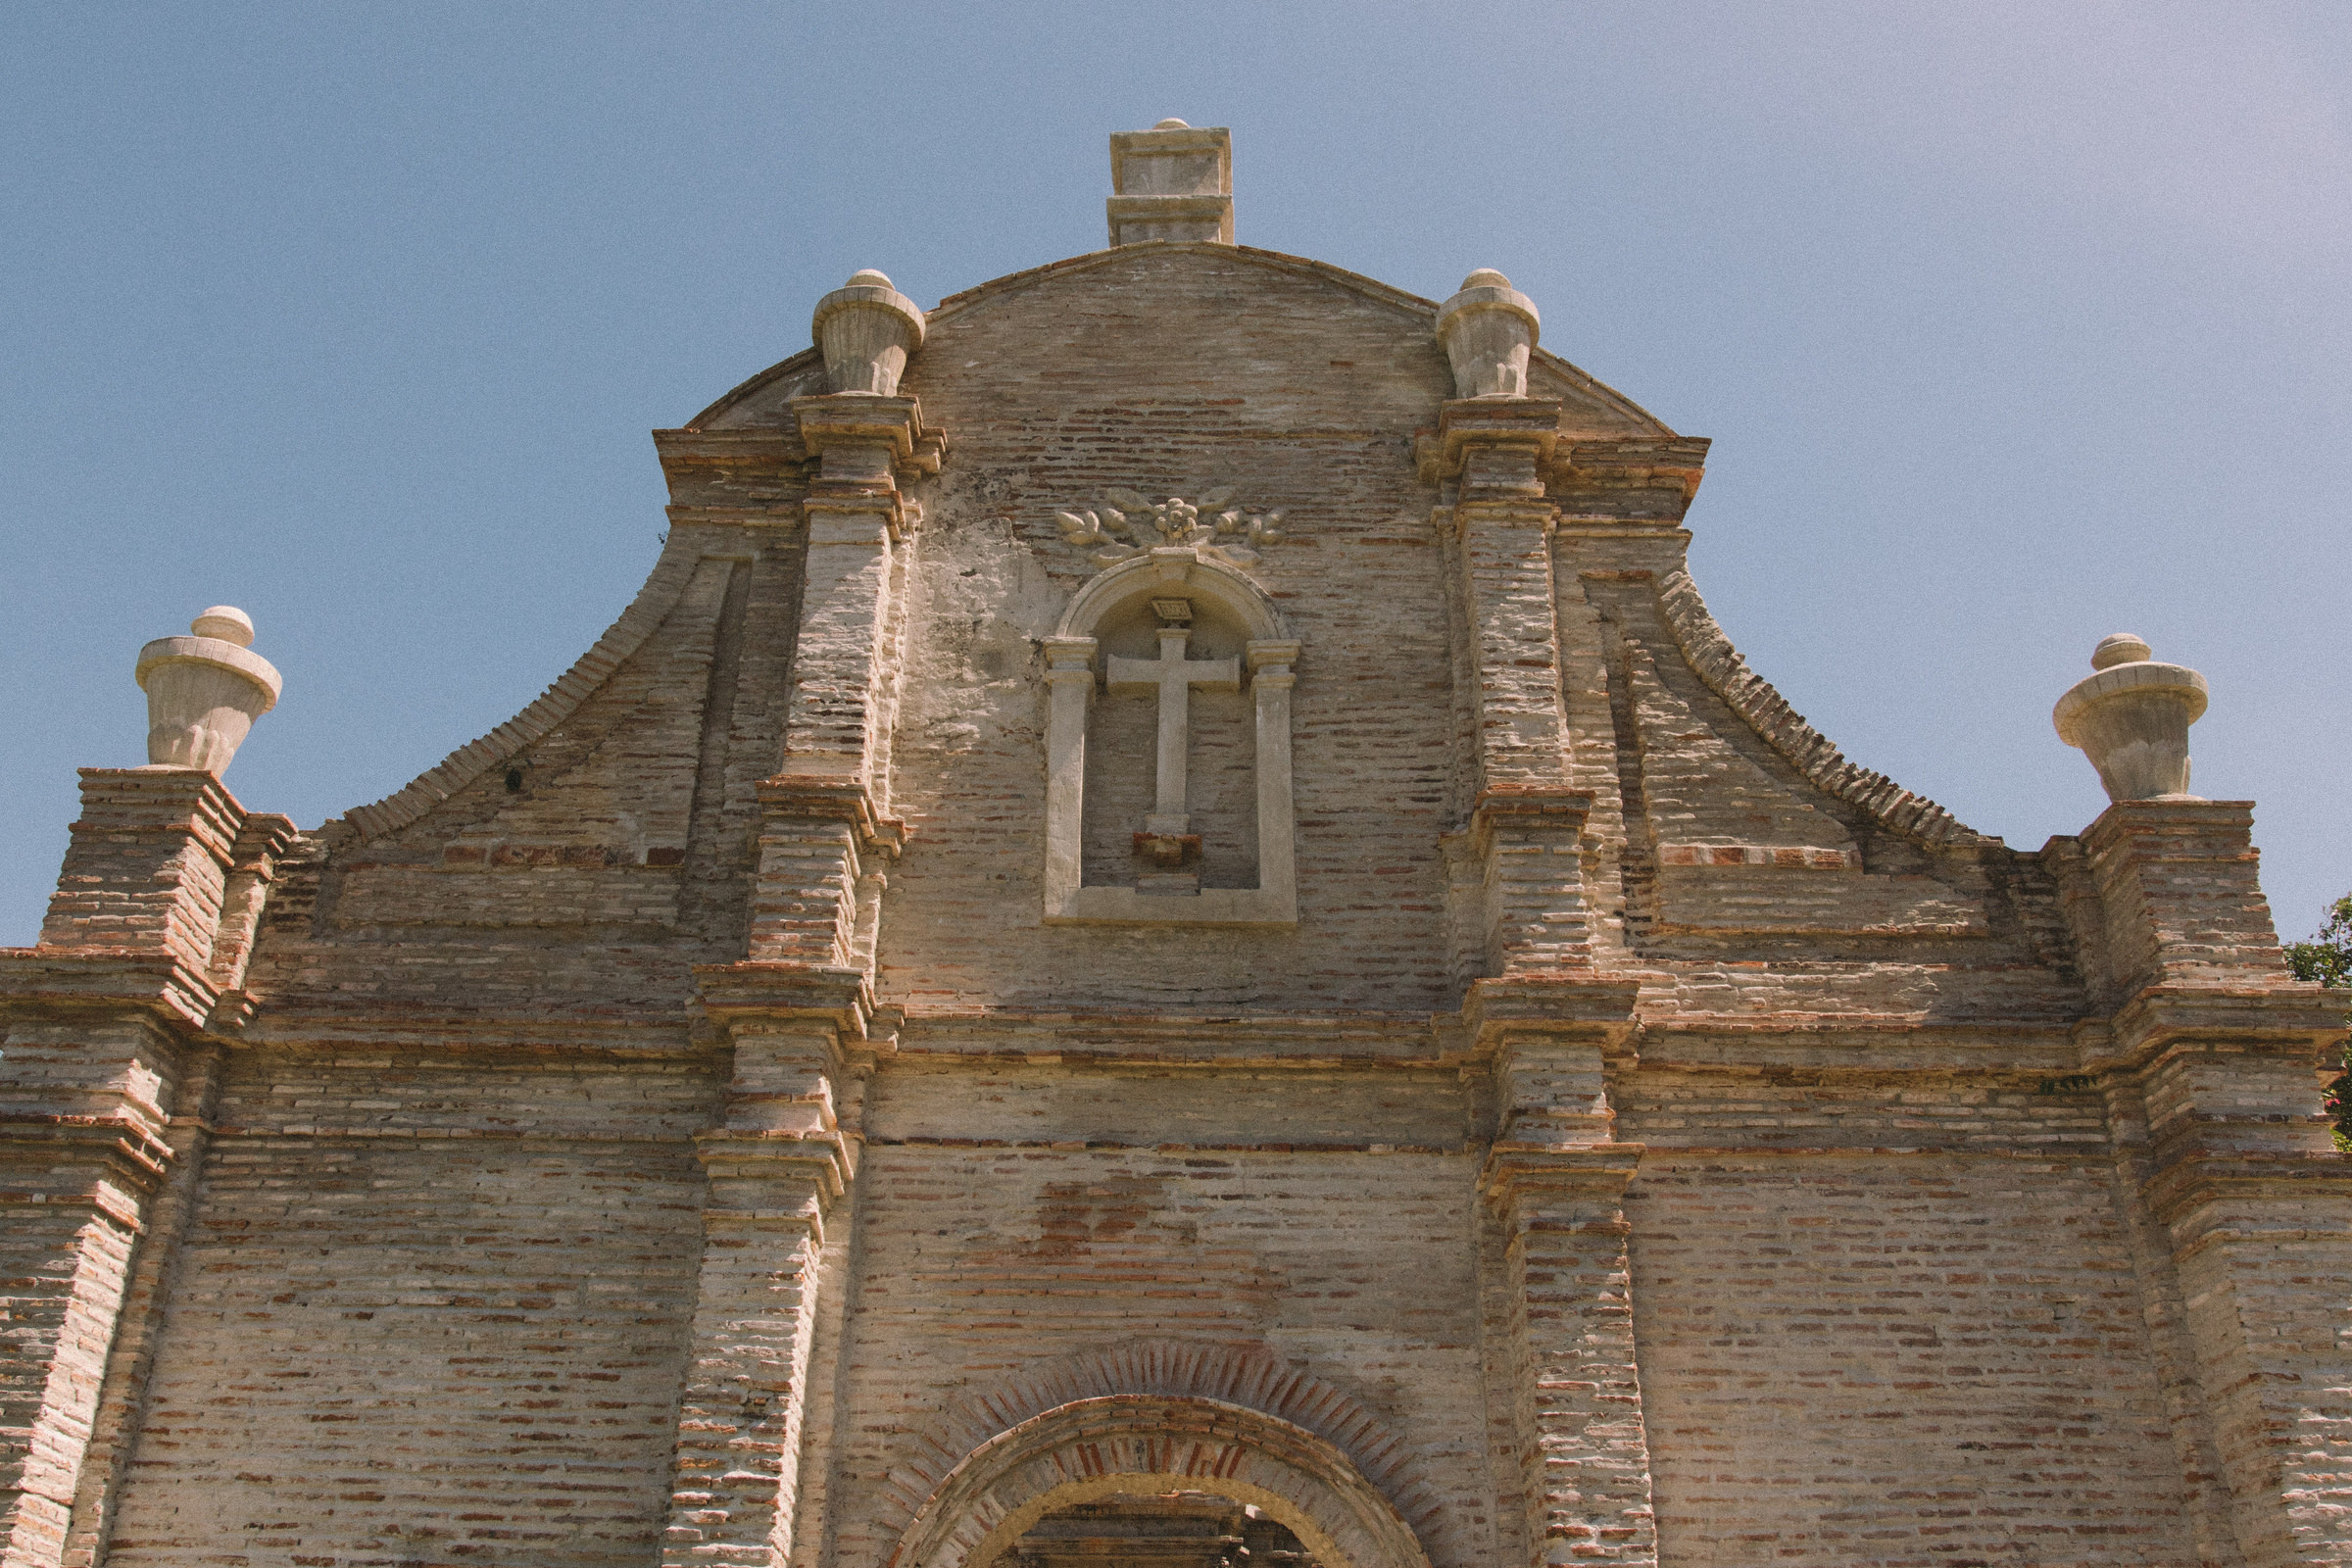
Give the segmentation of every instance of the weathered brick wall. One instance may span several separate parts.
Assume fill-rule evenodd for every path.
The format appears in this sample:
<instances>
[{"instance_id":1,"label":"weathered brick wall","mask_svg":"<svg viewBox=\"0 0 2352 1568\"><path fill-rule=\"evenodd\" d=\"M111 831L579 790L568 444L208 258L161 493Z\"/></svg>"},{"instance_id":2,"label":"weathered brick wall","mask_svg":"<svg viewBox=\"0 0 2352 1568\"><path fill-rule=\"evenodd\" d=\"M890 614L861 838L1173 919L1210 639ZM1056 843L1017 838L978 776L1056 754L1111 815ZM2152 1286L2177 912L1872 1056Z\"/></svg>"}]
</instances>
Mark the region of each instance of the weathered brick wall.
<instances>
[{"instance_id":1,"label":"weathered brick wall","mask_svg":"<svg viewBox=\"0 0 2352 1568\"><path fill-rule=\"evenodd\" d=\"M955 439L954 461L928 492L906 714L897 752L896 800L915 830L883 918L882 994L914 1002L1141 1002L1412 1011L1446 1006L1441 834L1452 756L1450 639L1437 541L1409 441L1448 383L1435 341L1413 337L1401 308L1308 277L1220 256L1116 255L1085 272L942 307L907 383ZM1042 928L1035 812L1044 721L1042 664L1033 647L1093 568L1056 532L1054 511L1097 505L1107 486L1187 497L1230 484L1252 509L1285 509L1288 536L1253 567L1302 643L1293 727L1302 918L1297 931L1237 936L1173 928L1141 945L1132 933Z\"/></svg>"},{"instance_id":2,"label":"weathered brick wall","mask_svg":"<svg viewBox=\"0 0 2352 1568\"><path fill-rule=\"evenodd\" d=\"M1367 1173L1362 1158L1233 1150L978 1150L892 1148L872 1150L860 1196L861 1257L854 1359L843 1383L844 1405L865 1414L842 1434L833 1484L839 1562L882 1564L909 1508L889 1485L950 1404L1079 1350L1160 1337L1257 1347L1345 1390L1406 1439L1443 1510L1423 1535L1434 1560L1446 1565L1486 1561L1494 1529L1487 1472L1474 1261L1474 1162L1459 1155L1381 1155L1379 1245L1339 1218L1362 1207Z\"/></svg>"},{"instance_id":3,"label":"weathered brick wall","mask_svg":"<svg viewBox=\"0 0 2352 1568\"><path fill-rule=\"evenodd\" d=\"M1900 1565L1979 1561L2196 1563L2132 1265L2102 1158L2006 1154L1684 1155L1654 1148L1627 1200L1662 1555L1669 1561L1764 1560Z\"/></svg>"},{"instance_id":4,"label":"weathered brick wall","mask_svg":"<svg viewBox=\"0 0 2352 1568\"><path fill-rule=\"evenodd\" d=\"M45 948L16 955L0 1075L9 1506L0 1564L719 1564L881 1568L964 1460L1004 1431L1076 1399L1220 1400L1191 1451L1240 1452L1278 1420L1344 1470L1328 1491L1392 1508L1440 1568L1476 1563L2290 1563L2345 1560L2351 1243L2310 1069L2335 1022L2284 985L2237 807L2119 808L2082 839L2021 855L1842 759L1738 662L1682 574L1688 452L1614 395L1539 359L1532 390L1560 404L1552 458L1505 431L1456 475L1427 440L1453 387L1425 304L1309 264L1223 247L1149 246L1005 279L942 305L897 403L858 404L909 450L819 454L792 405L822 388L805 354L661 440L675 502L663 558L622 620L532 709L398 793L301 839L273 874L229 869L257 822L200 777L107 774ZM1188 497L1221 484L1287 521L1252 570L1301 642L1293 726L1299 908L1297 929L1044 925L1045 638L1090 571L1053 520L1116 486ZM1212 887L1255 874L1249 698L1195 693L1194 805ZM1088 784L1089 874L1110 879L1151 797L1151 703L1099 697ZM268 892L252 963L222 909ZM950 457L932 479L912 447L936 426ZM1109 1433L1102 1452L1151 1453L1151 1434ZM1209 615L1194 657L1234 651Z\"/></svg>"},{"instance_id":5,"label":"weathered brick wall","mask_svg":"<svg viewBox=\"0 0 2352 1568\"><path fill-rule=\"evenodd\" d=\"M327 1562L644 1563L661 1523L699 1228L701 1174L685 1140L714 1090L708 1059L616 1063L525 1054L345 1049L236 1054L203 1177L204 1191L122 1493L109 1561L124 1564L238 1560L262 1567Z\"/></svg>"},{"instance_id":6,"label":"weathered brick wall","mask_svg":"<svg viewBox=\"0 0 2352 1568\"><path fill-rule=\"evenodd\" d=\"M2197 1562L2151 1318L2162 1283L2120 1205L2102 1101L2080 1080L2001 1071L2016 1050L1998 1037L1949 1040L1944 1070L1885 1071L1886 1051L1781 1038L1747 1042L1740 1062L1716 1041L1677 1041L1616 1090L1620 1133L1649 1146L1627 1200L1661 1543L1667 1560L1709 1561L1709 1553L1886 1564L1955 1561Z\"/></svg>"}]
</instances>

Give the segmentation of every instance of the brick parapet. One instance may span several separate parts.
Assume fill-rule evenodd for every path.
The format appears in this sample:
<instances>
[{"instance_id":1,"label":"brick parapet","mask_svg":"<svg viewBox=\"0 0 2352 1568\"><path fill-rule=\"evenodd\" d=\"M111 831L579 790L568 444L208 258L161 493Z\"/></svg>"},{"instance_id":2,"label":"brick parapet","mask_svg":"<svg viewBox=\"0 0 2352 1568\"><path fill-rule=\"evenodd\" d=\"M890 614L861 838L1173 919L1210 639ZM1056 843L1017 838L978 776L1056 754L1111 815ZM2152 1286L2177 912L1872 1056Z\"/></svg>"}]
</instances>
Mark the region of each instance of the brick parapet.
<instances>
[{"instance_id":1,"label":"brick parapet","mask_svg":"<svg viewBox=\"0 0 2352 1568\"><path fill-rule=\"evenodd\" d=\"M382 800L351 809L319 830L319 835L336 843L378 839L410 825L558 730L637 653L676 608L704 556L699 542L675 530L650 575L626 609L588 651L522 711L478 739L455 751L439 764Z\"/></svg>"},{"instance_id":2,"label":"brick parapet","mask_svg":"<svg viewBox=\"0 0 2352 1568\"><path fill-rule=\"evenodd\" d=\"M1964 847L1997 842L1969 828L1934 802L1902 788L1887 776L1852 763L1746 663L1708 611L1686 569L1678 566L1657 580L1657 606L1692 671L1757 733L1817 787L1863 809L1890 830L1931 846Z\"/></svg>"}]
</instances>

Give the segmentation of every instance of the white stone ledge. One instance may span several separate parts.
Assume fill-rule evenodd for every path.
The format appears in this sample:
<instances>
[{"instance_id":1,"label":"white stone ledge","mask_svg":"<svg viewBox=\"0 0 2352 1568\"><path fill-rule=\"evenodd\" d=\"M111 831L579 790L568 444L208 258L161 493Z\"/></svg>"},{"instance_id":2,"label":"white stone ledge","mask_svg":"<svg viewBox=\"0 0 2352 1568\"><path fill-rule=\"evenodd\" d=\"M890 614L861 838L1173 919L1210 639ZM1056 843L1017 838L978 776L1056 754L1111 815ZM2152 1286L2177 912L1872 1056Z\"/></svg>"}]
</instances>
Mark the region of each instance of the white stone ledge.
<instances>
[{"instance_id":1,"label":"white stone ledge","mask_svg":"<svg viewBox=\"0 0 2352 1568\"><path fill-rule=\"evenodd\" d=\"M1181 896L1147 895L1130 886L1081 886L1047 910L1045 924L1200 924L1296 927L1297 921L1296 895L1279 889L1200 889L1197 894Z\"/></svg>"}]
</instances>

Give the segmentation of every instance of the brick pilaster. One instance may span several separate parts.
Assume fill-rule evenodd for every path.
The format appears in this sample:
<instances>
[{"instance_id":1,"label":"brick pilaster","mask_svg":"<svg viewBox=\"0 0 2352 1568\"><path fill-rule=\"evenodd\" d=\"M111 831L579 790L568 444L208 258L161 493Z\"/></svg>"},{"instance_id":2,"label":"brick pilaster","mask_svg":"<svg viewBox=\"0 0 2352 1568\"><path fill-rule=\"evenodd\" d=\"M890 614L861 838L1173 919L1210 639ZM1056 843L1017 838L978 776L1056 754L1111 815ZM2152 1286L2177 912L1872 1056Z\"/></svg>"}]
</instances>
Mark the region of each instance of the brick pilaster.
<instances>
[{"instance_id":1,"label":"brick pilaster","mask_svg":"<svg viewBox=\"0 0 2352 1568\"><path fill-rule=\"evenodd\" d=\"M1503 980L1477 983L1464 1018L1494 1052L1498 1128L1482 1169L1481 1189L1503 1232L1509 1346L1505 1347L1529 1568L1582 1561L1646 1565L1657 1561L1647 1439L1641 1399L1624 1197L1643 1149L1615 1141L1606 1057L1631 1035L1635 987L1629 982Z\"/></svg>"},{"instance_id":2,"label":"brick pilaster","mask_svg":"<svg viewBox=\"0 0 2352 1568\"><path fill-rule=\"evenodd\" d=\"M2250 808L2240 802L2125 802L2109 808L2076 846L2055 844L2086 957L2086 984L2113 1011L2083 1028L2083 1065L2104 1081L2130 1205L2160 1241L2155 1277L2143 1285L2159 1346L2186 1341L2185 1384L2173 1395L2193 1493L2208 1455L2218 1461L2226 1521L2237 1557L2252 1568L2352 1562L2352 1354L2342 1342L2343 1304L2352 1289L2352 1162L2334 1152L2320 1102L2321 1067L2343 1039L2340 1005L2288 977L2257 881Z\"/></svg>"},{"instance_id":3,"label":"brick pilaster","mask_svg":"<svg viewBox=\"0 0 2352 1568\"><path fill-rule=\"evenodd\" d=\"M863 1042L871 1000L858 970L749 962L698 967L703 1013L731 1037L733 1066L722 1123L696 1138L709 1182L690 1359L681 1396L663 1567L782 1564L791 1554L807 1437L811 1348L828 1283L820 1267L828 1219L845 1219L858 1167L862 1082L871 1060Z\"/></svg>"},{"instance_id":4,"label":"brick pilaster","mask_svg":"<svg viewBox=\"0 0 2352 1568\"><path fill-rule=\"evenodd\" d=\"M200 1177L211 1142L224 1054L219 1045L195 1051L177 1096L179 1106L161 1135L171 1152L159 1190L147 1207L147 1234L134 1254L124 1285L118 1327L103 1381L72 1512L72 1528L63 1553L64 1568L93 1568L104 1561L121 1486L136 1453L141 1413L166 1314L179 1275L183 1245L196 1212Z\"/></svg>"},{"instance_id":5,"label":"brick pilaster","mask_svg":"<svg viewBox=\"0 0 2352 1568\"><path fill-rule=\"evenodd\" d=\"M44 1127L12 1116L0 1132L0 1309L9 1331L0 1341L0 1564L8 1568L55 1568L63 1559L76 1488L99 1406L105 1372L145 1215L168 1167L171 1150L143 1127L61 1118ZM12 1031L7 1054L16 1055L21 1038Z\"/></svg>"},{"instance_id":6,"label":"brick pilaster","mask_svg":"<svg viewBox=\"0 0 2352 1568\"><path fill-rule=\"evenodd\" d=\"M790 1555L799 1490L811 1345L820 1308L825 1222L855 1176L856 1131L836 1111L848 1043L863 1039L878 904L905 829L888 815L891 730L904 633L904 592L917 507L901 493L901 480L938 471L945 440L922 423L915 401L861 392L799 399L792 406L804 450L820 465L803 499L808 541L779 772L760 785L760 824L745 963L698 968L703 1012L731 1036L735 1069L721 1125L697 1139L710 1184L690 1365L682 1395L664 1564L775 1565Z\"/></svg>"},{"instance_id":7,"label":"brick pilaster","mask_svg":"<svg viewBox=\"0 0 2352 1568\"><path fill-rule=\"evenodd\" d=\"M846 393L798 400L792 405L804 448L820 466L802 502L808 522L808 551L779 773L762 787L759 863L751 899L749 957L831 965L852 961L861 922L860 896L875 897L882 885L873 862L895 857L902 833L888 814L890 735L900 662L906 561L919 509L903 495L900 481L938 471L946 444L939 432L924 425L914 399Z\"/></svg>"},{"instance_id":8,"label":"brick pilaster","mask_svg":"<svg viewBox=\"0 0 2352 1568\"><path fill-rule=\"evenodd\" d=\"M186 1187L190 1151L173 1127L203 1091L188 1087L195 1037L223 1011L243 1015L238 984L274 860L293 835L285 818L247 813L212 774L178 768L83 770L83 804L38 946L0 953L6 1042L0 1045L0 1565L51 1568L63 1561L94 1433L113 1430L143 1367L116 1356L133 1280L170 1265L172 1227L153 1237L158 1196Z\"/></svg>"},{"instance_id":9,"label":"brick pilaster","mask_svg":"<svg viewBox=\"0 0 2352 1568\"><path fill-rule=\"evenodd\" d=\"M1585 893L1583 836L1592 802L1590 797L1557 787L1523 787L1494 790L1482 796L1473 816L1470 843L1473 861L1483 869L1481 921L1489 975L1508 977L1584 966L1591 962L1590 912Z\"/></svg>"},{"instance_id":10,"label":"brick pilaster","mask_svg":"<svg viewBox=\"0 0 2352 1568\"><path fill-rule=\"evenodd\" d=\"M1554 399L1486 398L1444 404L1438 434L1423 440L1423 477L1452 483L1454 505L1440 519L1452 532L1469 657L1475 793L1467 858L1475 878L1474 906L1458 912L1473 926L1470 943L1486 975L1516 975L1589 963L1591 935L1583 888L1582 840L1592 799L1569 788L1568 731L1559 669L1559 643L1550 539L1558 514L1542 477L1555 451L1560 406Z\"/></svg>"},{"instance_id":11,"label":"brick pilaster","mask_svg":"<svg viewBox=\"0 0 2352 1568\"><path fill-rule=\"evenodd\" d=\"M1463 399L1444 405L1438 436L1425 444L1426 476L1452 481L1457 490L1448 520L1454 535L1472 661L1476 772L1481 791L1519 785L1557 785L1565 779L1565 737L1549 538L1558 511L1545 497L1542 469L1554 450L1560 406L1554 399Z\"/></svg>"}]
</instances>

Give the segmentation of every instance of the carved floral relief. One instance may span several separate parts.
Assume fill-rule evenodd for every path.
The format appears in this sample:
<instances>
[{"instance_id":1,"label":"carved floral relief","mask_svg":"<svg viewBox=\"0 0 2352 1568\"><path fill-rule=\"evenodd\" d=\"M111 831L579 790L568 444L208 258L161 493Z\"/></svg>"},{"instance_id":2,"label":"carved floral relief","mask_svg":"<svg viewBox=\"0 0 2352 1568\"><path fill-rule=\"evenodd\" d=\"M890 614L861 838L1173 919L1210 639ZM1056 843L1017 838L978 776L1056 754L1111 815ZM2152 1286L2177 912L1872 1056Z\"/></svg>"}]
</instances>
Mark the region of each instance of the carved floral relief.
<instances>
[{"instance_id":1,"label":"carved floral relief","mask_svg":"<svg viewBox=\"0 0 2352 1568\"><path fill-rule=\"evenodd\" d=\"M1281 510L1256 513L1234 503L1237 488L1228 486L1204 492L1194 502L1176 496L1155 504L1136 490L1115 487L1105 490L1103 501L1092 510L1056 512L1056 520L1066 541L1086 552L1098 571L1145 553L1155 545L1194 545L1232 564L1247 566L1258 562L1260 549L1283 540Z\"/></svg>"}]
</instances>

